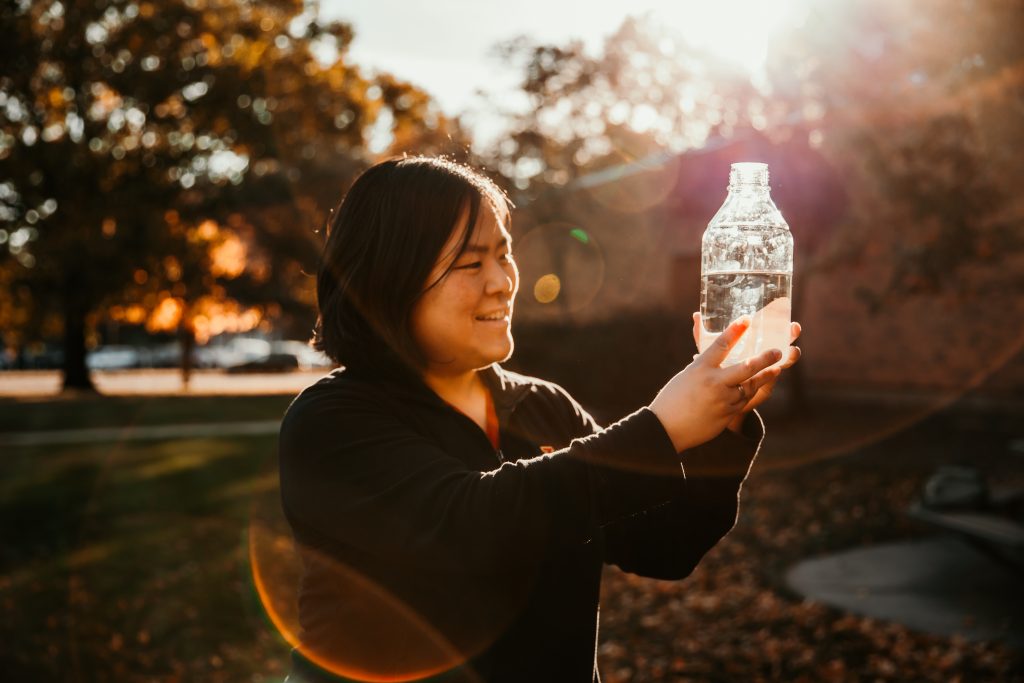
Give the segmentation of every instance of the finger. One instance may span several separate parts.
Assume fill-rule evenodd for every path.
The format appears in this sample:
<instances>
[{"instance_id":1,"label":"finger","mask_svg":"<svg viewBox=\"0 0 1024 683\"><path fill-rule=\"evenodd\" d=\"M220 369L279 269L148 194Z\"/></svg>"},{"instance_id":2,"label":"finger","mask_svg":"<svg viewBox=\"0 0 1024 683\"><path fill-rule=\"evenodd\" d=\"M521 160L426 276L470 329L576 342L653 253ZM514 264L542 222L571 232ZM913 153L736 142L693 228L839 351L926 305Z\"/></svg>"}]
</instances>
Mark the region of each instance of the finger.
<instances>
[{"instance_id":1,"label":"finger","mask_svg":"<svg viewBox=\"0 0 1024 683\"><path fill-rule=\"evenodd\" d=\"M699 327L701 323L700 316L700 312L694 312L692 316L694 324L693 325L693 336L695 345L699 350Z\"/></svg>"},{"instance_id":2,"label":"finger","mask_svg":"<svg viewBox=\"0 0 1024 683\"><path fill-rule=\"evenodd\" d=\"M749 327L751 321L750 316L744 315L731 323L701 355L705 361L716 367L721 365L740 338Z\"/></svg>"},{"instance_id":3,"label":"finger","mask_svg":"<svg viewBox=\"0 0 1024 683\"><path fill-rule=\"evenodd\" d=\"M763 371L743 384L744 392L748 398L746 404L742 406L742 410L748 411L757 407L764 403L772 394L773 390L782 371L780 367L776 366Z\"/></svg>"},{"instance_id":4,"label":"finger","mask_svg":"<svg viewBox=\"0 0 1024 683\"><path fill-rule=\"evenodd\" d=\"M794 342L799 336L802 331L802 326L796 322L791 322L791 336L790 343Z\"/></svg>"},{"instance_id":5,"label":"finger","mask_svg":"<svg viewBox=\"0 0 1024 683\"><path fill-rule=\"evenodd\" d=\"M722 380L727 386L735 386L748 380L775 363L782 358L782 352L777 349L770 349L747 360L724 369Z\"/></svg>"},{"instance_id":6,"label":"finger","mask_svg":"<svg viewBox=\"0 0 1024 683\"><path fill-rule=\"evenodd\" d=\"M772 367L760 373L747 381L748 391L751 395L755 395L764 388L769 392L777 381L782 371L782 367Z\"/></svg>"},{"instance_id":7,"label":"finger","mask_svg":"<svg viewBox=\"0 0 1024 683\"><path fill-rule=\"evenodd\" d=\"M752 398L756 392L752 389L748 388L746 384L744 383L736 386L728 387L729 393L727 402L735 409L739 409L745 406Z\"/></svg>"},{"instance_id":8,"label":"finger","mask_svg":"<svg viewBox=\"0 0 1024 683\"><path fill-rule=\"evenodd\" d=\"M800 348L796 346L789 347L788 359L780 367L784 369L790 367L796 363L802 355L802 352Z\"/></svg>"}]
</instances>

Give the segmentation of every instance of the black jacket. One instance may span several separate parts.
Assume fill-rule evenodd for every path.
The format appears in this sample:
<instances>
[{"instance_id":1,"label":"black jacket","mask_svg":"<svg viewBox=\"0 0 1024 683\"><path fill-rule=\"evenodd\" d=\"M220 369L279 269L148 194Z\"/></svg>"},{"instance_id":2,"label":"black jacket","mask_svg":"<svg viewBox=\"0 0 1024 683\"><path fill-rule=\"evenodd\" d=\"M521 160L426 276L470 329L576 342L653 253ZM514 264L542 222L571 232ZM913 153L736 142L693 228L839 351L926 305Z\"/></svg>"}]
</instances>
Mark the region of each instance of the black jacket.
<instances>
[{"instance_id":1,"label":"black jacket","mask_svg":"<svg viewBox=\"0 0 1024 683\"><path fill-rule=\"evenodd\" d=\"M481 372L492 393L500 424L500 450L496 452L481 429L413 376L339 369L303 392L288 409L280 432L281 499L305 564L299 599L303 654L321 667L306 666L302 655L295 659L310 680L321 680L316 671L325 668L357 678L403 678L435 675L443 681L549 681L589 683L598 680L596 665L599 587L603 562L643 576L672 580L686 578L701 558L736 523L738 491L764 435L756 413L746 420L742 437L728 430L702 446L678 455L657 417L645 407L603 430L560 386L504 370L496 364Z\"/></svg>"}]
</instances>

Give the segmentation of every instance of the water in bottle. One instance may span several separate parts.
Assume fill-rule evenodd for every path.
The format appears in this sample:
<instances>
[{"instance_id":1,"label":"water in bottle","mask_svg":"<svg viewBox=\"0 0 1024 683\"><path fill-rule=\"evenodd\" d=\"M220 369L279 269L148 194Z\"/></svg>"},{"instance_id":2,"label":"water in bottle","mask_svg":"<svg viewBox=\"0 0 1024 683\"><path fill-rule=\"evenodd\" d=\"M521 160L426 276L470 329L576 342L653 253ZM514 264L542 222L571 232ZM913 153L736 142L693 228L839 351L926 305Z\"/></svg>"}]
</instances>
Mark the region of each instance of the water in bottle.
<instances>
[{"instance_id":1,"label":"water in bottle","mask_svg":"<svg viewBox=\"0 0 1024 683\"><path fill-rule=\"evenodd\" d=\"M726 201L709 224L702 241L701 324L698 332L698 349L703 352L731 322L744 315L751 316L751 325L722 364L727 366L776 347L784 354L778 365L785 361L790 340L793 258L793 240L788 226L770 197L767 165L758 163L738 163L732 165Z\"/></svg>"}]
</instances>

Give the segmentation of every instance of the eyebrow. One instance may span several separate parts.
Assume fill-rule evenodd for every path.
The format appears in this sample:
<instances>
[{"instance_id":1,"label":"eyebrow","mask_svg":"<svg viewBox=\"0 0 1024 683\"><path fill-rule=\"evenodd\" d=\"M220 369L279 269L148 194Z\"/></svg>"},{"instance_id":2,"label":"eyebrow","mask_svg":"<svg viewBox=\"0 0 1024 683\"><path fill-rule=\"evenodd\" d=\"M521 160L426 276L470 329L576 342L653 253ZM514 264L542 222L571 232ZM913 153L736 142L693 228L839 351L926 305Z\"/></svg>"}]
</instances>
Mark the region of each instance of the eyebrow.
<instances>
[{"instance_id":1,"label":"eyebrow","mask_svg":"<svg viewBox=\"0 0 1024 683\"><path fill-rule=\"evenodd\" d=\"M463 253L486 253L490 251L490 247L484 245L473 244L465 246ZM509 242L508 238L503 238L496 247L501 248L508 246Z\"/></svg>"}]
</instances>

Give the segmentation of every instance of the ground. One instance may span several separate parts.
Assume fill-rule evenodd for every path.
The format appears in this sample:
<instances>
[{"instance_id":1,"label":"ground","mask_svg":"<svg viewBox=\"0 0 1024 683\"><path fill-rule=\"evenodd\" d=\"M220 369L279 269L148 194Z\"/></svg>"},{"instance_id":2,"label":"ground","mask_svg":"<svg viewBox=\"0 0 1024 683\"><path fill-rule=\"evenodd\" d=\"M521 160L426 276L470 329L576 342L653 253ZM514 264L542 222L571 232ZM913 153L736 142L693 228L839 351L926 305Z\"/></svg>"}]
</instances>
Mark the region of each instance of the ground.
<instances>
[{"instance_id":1,"label":"ground","mask_svg":"<svg viewBox=\"0 0 1024 683\"><path fill-rule=\"evenodd\" d=\"M295 569L285 561L272 566L263 558L284 557L288 541L276 510L275 440L272 434L37 446L2 444L11 433L84 427L272 420L281 414L290 396L80 398L72 400L0 399L0 636L0 668L11 681L279 681L287 671L288 646L264 606L286 627ZM831 401L792 417L769 414L767 444L744 488L739 523L684 582L661 582L629 576L609 567L603 590L600 661L605 683L632 681L1024 681L1021 656L996 642L978 643L911 632L902 626L851 616L793 595L781 581L785 569L800 559L865 544L935 533L907 519L905 508L936 464L969 461L1003 484L1024 484L1021 456L1011 448L1024 434L1020 416L955 407L942 413ZM253 556L265 582L262 603L252 571Z\"/></svg>"}]
</instances>

